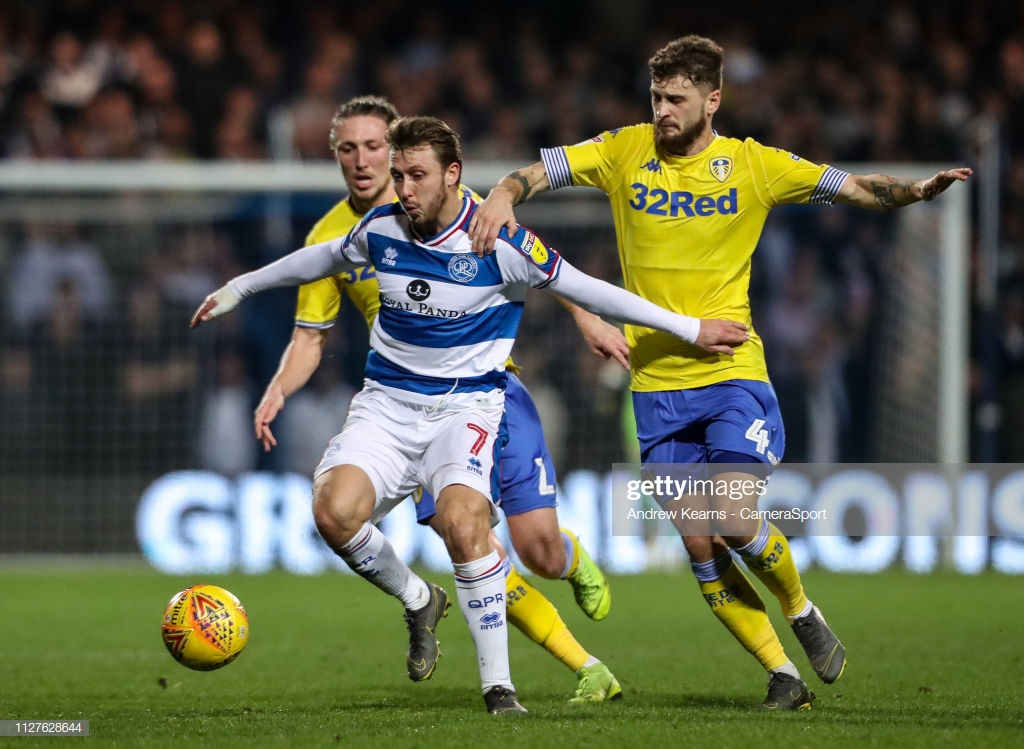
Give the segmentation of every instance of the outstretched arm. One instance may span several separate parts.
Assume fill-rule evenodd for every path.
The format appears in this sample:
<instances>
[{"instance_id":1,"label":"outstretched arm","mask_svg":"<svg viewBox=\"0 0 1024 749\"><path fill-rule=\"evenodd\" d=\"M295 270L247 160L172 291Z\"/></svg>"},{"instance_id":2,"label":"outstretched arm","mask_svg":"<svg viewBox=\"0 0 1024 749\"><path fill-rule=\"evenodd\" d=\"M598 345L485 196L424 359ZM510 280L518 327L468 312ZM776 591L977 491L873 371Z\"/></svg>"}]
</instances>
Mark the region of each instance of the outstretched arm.
<instances>
[{"instance_id":1,"label":"outstretched arm","mask_svg":"<svg viewBox=\"0 0 1024 749\"><path fill-rule=\"evenodd\" d=\"M672 312L625 290L585 274L568 263L563 257L558 275L546 288L592 312L597 313L632 324L654 328L673 334L706 351L732 356L734 352L732 346L739 345L749 339L749 330L745 324L727 320L702 320Z\"/></svg>"},{"instance_id":2,"label":"outstretched arm","mask_svg":"<svg viewBox=\"0 0 1024 749\"><path fill-rule=\"evenodd\" d=\"M254 414L254 428L256 439L262 442L264 450L268 452L278 444L269 425L283 408L285 400L304 386L318 367L321 360L327 331L297 326L293 330L292 338L282 355L278 369L268 386Z\"/></svg>"},{"instance_id":3,"label":"outstretched arm","mask_svg":"<svg viewBox=\"0 0 1024 749\"><path fill-rule=\"evenodd\" d=\"M902 207L923 200L928 202L944 191L956 181L966 181L974 171L969 168L957 168L940 172L928 179L913 180L878 174L864 175L848 175L834 201L854 206L878 210L885 210Z\"/></svg>"},{"instance_id":4,"label":"outstretched arm","mask_svg":"<svg viewBox=\"0 0 1024 749\"><path fill-rule=\"evenodd\" d=\"M619 328L606 322L600 317L560 297L555 296L558 300L572 315L585 341L592 352L607 360L615 359L625 369L629 370L629 347L625 337Z\"/></svg>"},{"instance_id":5,"label":"outstretched arm","mask_svg":"<svg viewBox=\"0 0 1024 749\"><path fill-rule=\"evenodd\" d=\"M333 275L344 270L350 270L366 263L362 262L351 262L340 253L341 239L309 245L257 270L238 276L207 297L194 314L190 323L191 328L233 310L242 299L271 288L286 286L296 286Z\"/></svg>"},{"instance_id":6,"label":"outstretched arm","mask_svg":"<svg viewBox=\"0 0 1024 749\"><path fill-rule=\"evenodd\" d=\"M550 190L551 187L543 161L530 166L519 169L503 177L477 209L470 223L469 232L475 254L482 256L493 251L495 240L502 226L506 227L509 236L513 236L519 227L512 209L537 194Z\"/></svg>"}]
</instances>

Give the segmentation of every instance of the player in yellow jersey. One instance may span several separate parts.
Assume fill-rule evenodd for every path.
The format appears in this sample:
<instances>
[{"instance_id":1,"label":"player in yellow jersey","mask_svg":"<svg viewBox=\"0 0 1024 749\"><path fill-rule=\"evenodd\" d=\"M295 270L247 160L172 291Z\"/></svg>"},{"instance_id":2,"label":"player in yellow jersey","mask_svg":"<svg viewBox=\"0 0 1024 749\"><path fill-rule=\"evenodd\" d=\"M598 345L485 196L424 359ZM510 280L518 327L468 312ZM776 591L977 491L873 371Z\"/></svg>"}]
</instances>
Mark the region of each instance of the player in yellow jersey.
<instances>
[{"instance_id":1,"label":"player in yellow jersey","mask_svg":"<svg viewBox=\"0 0 1024 749\"><path fill-rule=\"evenodd\" d=\"M532 570L548 578L568 577L584 611L594 618L604 618L611 599L603 576L572 532L558 529L554 498L554 470L540 430L536 409L520 382L510 374L506 406L511 441L503 458L503 504L517 554ZM293 337L254 415L255 434L267 451L277 444L270 426L289 396L301 388L318 368L327 331L334 325L344 296L348 296L371 325L379 310L379 290L374 268L367 266L300 287ZM307 245L346 235L370 208L396 200L389 169L385 129L398 114L389 102L379 97L358 97L342 104L331 123L330 146L341 168L350 194L318 221L307 237ZM573 637L552 603L510 566L506 581L508 617L518 628L575 672L579 680L572 702L599 702L621 696L621 688L608 667L586 651ZM440 654L434 630L446 607L448 598L443 589L416 578L403 582L398 596L405 605L411 640L407 661L410 678L418 681L430 677ZM607 357L614 357L627 367L627 347L620 331L578 307L569 306L591 348ZM433 498L424 494L417 503L417 517L426 524L434 517ZM493 532L492 543L505 556Z\"/></svg>"},{"instance_id":2,"label":"player in yellow jersey","mask_svg":"<svg viewBox=\"0 0 1024 749\"><path fill-rule=\"evenodd\" d=\"M711 121L721 102L722 50L713 40L693 35L668 43L649 60L653 122L608 131L582 144L541 150L542 161L503 177L477 212L469 228L477 253L489 251L501 225L514 230L513 206L547 190L580 185L597 187L609 195L626 289L667 308L699 318L722 317L752 324L748 294L751 258L770 208L784 203L841 203L873 209L890 209L933 198L972 171L965 168L943 171L928 179L912 181L881 175L852 175L830 166L812 164L787 151L717 135ZM635 417L644 466L706 464L707 474L729 481L755 481L768 475L784 454L784 427L765 364L762 341L750 326L750 340L731 356L707 354L651 329L627 327ZM701 591L714 613L770 674L768 695L762 706L769 710L809 708L814 697L785 653L761 599L746 575L732 561L731 548L777 598L818 676L827 684L837 680L845 665L845 648L806 596L783 533L763 519L744 526L679 528ZM756 493L740 501L756 508Z\"/></svg>"}]
</instances>

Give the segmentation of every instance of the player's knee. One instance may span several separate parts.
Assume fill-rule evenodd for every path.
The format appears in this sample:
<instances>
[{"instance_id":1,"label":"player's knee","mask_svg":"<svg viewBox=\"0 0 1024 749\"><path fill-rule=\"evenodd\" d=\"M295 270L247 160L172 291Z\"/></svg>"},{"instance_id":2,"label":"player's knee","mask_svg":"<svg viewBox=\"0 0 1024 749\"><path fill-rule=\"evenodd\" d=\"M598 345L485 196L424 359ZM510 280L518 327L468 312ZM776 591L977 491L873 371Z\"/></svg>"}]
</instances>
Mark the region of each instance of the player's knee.
<instances>
[{"instance_id":1,"label":"player's knee","mask_svg":"<svg viewBox=\"0 0 1024 749\"><path fill-rule=\"evenodd\" d=\"M752 541L754 540L755 536L751 535L743 535L741 536L727 536L723 537L724 544L727 549L740 549L748 545Z\"/></svg>"},{"instance_id":2,"label":"player's knee","mask_svg":"<svg viewBox=\"0 0 1024 749\"><path fill-rule=\"evenodd\" d=\"M707 536L682 535L684 546L691 561L701 563L728 553L729 549L720 539Z\"/></svg>"},{"instance_id":3,"label":"player's knee","mask_svg":"<svg viewBox=\"0 0 1024 749\"><path fill-rule=\"evenodd\" d=\"M490 525L490 509L486 500L481 497L481 502L460 498L445 503L443 511L439 503L437 518L437 528L454 560L459 561L467 561L478 558L490 551L488 536Z\"/></svg>"},{"instance_id":4,"label":"player's knee","mask_svg":"<svg viewBox=\"0 0 1024 749\"><path fill-rule=\"evenodd\" d=\"M354 537L359 530L369 519L369 515L359 503L344 500L328 481L314 483L312 512L314 521L318 531L327 543L333 547L346 543Z\"/></svg>"},{"instance_id":5,"label":"player's knee","mask_svg":"<svg viewBox=\"0 0 1024 749\"><path fill-rule=\"evenodd\" d=\"M552 540L536 537L520 547L516 546L516 552L523 564L534 573L546 579L558 579L562 574L567 564L565 546L559 539Z\"/></svg>"},{"instance_id":6,"label":"player's knee","mask_svg":"<svg viewBox=\"0 0 1024 749\"><path fill-rule=\"evenodd\" d=\"M729 553L730 549L733 544L719 536L708 539L711 554L713 558L719 558ZM737 538L737 545L742 546L749 542L752 537L742 541Z\"/></svg>"}]
</instances>

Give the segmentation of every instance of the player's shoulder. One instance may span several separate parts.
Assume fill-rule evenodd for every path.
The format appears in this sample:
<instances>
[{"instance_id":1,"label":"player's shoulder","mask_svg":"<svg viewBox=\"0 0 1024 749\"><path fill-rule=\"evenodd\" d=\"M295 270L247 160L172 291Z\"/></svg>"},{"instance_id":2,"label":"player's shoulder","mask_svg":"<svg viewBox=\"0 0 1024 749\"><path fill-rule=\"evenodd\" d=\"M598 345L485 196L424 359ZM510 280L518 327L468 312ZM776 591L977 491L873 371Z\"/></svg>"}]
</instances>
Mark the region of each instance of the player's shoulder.
<instances>
[{"instance_id":1,"label":"player's shoulder","mask_svg":"<svg viewBox=\"0 0 1024 749\"><path fill-rule=\"evenodd\" d=\"M606 131L606 135L612 140L620 138L641 138L639 139L653 138L654 133L653 124L649 122L644 122L611 129Z\"/></svg>"},{"instance_id":2,"label":"player's shoulder","mask_svg":"<svg viewBox=\"0 0 1024 749\"><path fill-rule=\"evenodd\" d=\"M307 245L331 240L345 234L358 222L359 216L353 210L347 198L338 202L319 218L307 234L306 241Z\"/></svg>"},{"instance_id":3,"label":"player's shoulder","mask_svg":"<svg viewBox=\"0 0 1024 749\"><path fill-rule=\"evenodd\" d=\"M498 239L513 250L526 257L539 266L546 266L557 257L557 253L547 245L545 241L533 231L527 227L519 226L511 236L503 225L498 234Z\"/></svg>"},{"instance_id":4,"label":"player's shoulder","mask_svg":"<svg viewBox=\"0 0 1024 749\"><path fill-rule=\"evenodd\" d=\"M497 238L515 249L522 251L525 247L527 251L540 239L535 232L527 227L519 225L514 233L509 233L506 226L500 227Z\"/></svg>"},{"instance_id":5,"label":"player's shoulder","mask_svg":"<svg viewBox=\"0 0 1024 749\"><path fill-rule=\"evenodd\" d=\"M353 230L353 234L363 233L368 234L384 234L391 235L402 232L401 228L395 228L406 215L397 201L372 208L360 217L359 222Z\"/></svg>"},{"instance_id":6,"label":"player's shoulder","mask_svg":"<svg viewBox=\"0 0 1024 749\"><path fill-rule=\"evenodd\" d=\"M651 123L639 123L620 127L612 128L575 145L584 146L590 145L605 149L628 148L640 144L646 145L653 142L653 127Z\"/></svg>"},{"instance_id":7,"label":"player's shoulder","mask_svg":"<svg viewBox=\"0 0 1024 749\"><path fill-rule=\"evenodd\" d=\"M741 148L749 153L758 155L764 161L770 161L775 160L783 162L790 162L804 164L812 164L800 156L784 148L763 144L749 137L741 141L735 141L740 144Z\"/></svg>"},{"instance_id":8,"label":"player's shoulder","mask_svg":"<svg viewBox=\"0 0 1024 749\"><path fill-rule=\"evenodd\" d=\"M464 184L460 183L458 187L460 198L468 198L474 202L479 204L483 200L481 196L473 190Z\"/></svg>"},{"instance_id":9,"label":"player's shoulder","mask_svg":"<svg viewBox=\"0 0 1024 749\"><path fill-rule=\"evenodd\" d=\"M728 136L715 132L714 137L706 149L706 153L711 153L727 155L740 155L745 152L763 150L765 147L757 141L749 137L743 138L739 138Z\"/></svg>"},{"instance_id":10,"label":"player's shoulder","mask_svg":"<svg viewBox=\"0 0 1024 749\"><path fill-rule=\"evenodd\" d=\"M364 215L363 221L369 223L378 219L389 219L405 214L399 202L395 201L383 205L372 208Z\"/></svg>"}]
</instances>

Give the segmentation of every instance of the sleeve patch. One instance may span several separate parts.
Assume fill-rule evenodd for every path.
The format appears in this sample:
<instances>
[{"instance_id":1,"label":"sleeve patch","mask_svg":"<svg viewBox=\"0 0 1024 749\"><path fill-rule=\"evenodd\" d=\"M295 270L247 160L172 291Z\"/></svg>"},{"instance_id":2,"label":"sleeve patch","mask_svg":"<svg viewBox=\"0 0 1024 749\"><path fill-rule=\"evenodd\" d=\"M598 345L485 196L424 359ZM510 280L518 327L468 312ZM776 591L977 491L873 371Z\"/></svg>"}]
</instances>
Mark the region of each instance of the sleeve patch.
<instances>
[{"instance_id":1,"label":"sleeve patch","mask_svg":"<svg viewBox=\"0 0 1024 749\"><path fill-rule=\"evenodd\" d=\"M520 227L516 234L508 241L519 253L529 259L531 263L541 269L546 273L550 273L557 261L558 253L547 247L543 240L530 230Z\"/></svg>"}]
</instances>

